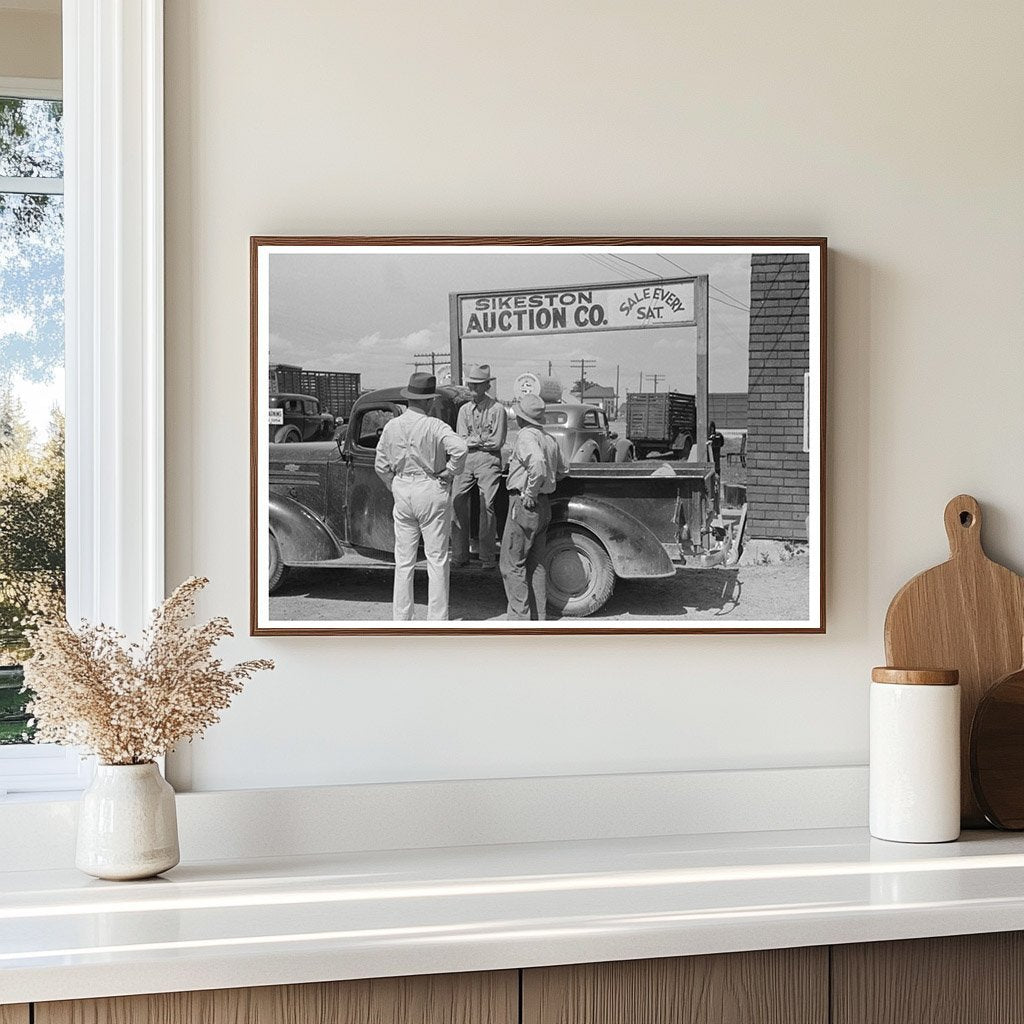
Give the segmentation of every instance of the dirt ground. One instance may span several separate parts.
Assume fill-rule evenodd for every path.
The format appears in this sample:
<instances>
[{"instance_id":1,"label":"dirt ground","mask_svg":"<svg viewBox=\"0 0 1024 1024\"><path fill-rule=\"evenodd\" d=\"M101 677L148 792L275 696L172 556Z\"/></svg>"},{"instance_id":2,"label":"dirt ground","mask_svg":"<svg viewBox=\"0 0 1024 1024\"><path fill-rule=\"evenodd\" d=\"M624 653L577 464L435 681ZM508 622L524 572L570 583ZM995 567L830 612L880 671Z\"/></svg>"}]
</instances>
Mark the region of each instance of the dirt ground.
<instances>
[{"instance_id":1,"label":"dirt ground","mask_svg":"<svg viewBox=\"0 0 1024 1024\"><path fill-rule=\"evenodd\" d=\"M587 618L587 622L634 620L807 620L809 613L809 561L803 553L783 563L709 568L680 568L673 579L617 582L615 592L600 614ZM382 620L391 618L392 572L385 569L294 570L280 591L270 599L270 616L277 620ZM504 617L505 599L500 573L475 569L452 574L450 609L452 620L481 621ZM416 572L417 618L425 618L427 584L425 572Z\"/></svg>"}]
</instances>

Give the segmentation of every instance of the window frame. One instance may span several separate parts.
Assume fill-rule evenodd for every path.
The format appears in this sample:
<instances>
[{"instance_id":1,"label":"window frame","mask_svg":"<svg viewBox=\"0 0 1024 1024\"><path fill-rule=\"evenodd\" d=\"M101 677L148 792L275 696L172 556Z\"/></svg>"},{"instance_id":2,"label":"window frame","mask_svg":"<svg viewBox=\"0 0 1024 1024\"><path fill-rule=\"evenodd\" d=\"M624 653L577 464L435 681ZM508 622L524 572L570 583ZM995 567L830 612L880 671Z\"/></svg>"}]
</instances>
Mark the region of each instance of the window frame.
<instances>
[{"instance_id":1,"label":"window frame","mask_svg":"<svg viewBox=\"0 0 1024 1024\"><path fill-rule=\"evenodd\" d=\"M149 611L164 598L164 463L163 0L63 0L63 80L0 79L0 85L33 91L22 98L62 98L64 106L66 468L67 609L70 622L82 618L114 625L129 635L139 635ZM85 787L92 775L92 762L73 750L41 745L12 745L0 754L0 793L57 793Z\"/></svg>"},{"instance_id":2,"label":"window frame","mask_svg":"<svg viewBox=\"0 0 1024 1024\"><path fill-rule=\"evenodd\" d=\"M10 793L65 791L81 790L92 775L92 765L75 751L52 744L0 744L0 798ZM0 77L0 97L32 100L63 101L61 80ZM0 176L0 192L20 194L64 194L64 178Z\"/></svg>"}]
</instances>

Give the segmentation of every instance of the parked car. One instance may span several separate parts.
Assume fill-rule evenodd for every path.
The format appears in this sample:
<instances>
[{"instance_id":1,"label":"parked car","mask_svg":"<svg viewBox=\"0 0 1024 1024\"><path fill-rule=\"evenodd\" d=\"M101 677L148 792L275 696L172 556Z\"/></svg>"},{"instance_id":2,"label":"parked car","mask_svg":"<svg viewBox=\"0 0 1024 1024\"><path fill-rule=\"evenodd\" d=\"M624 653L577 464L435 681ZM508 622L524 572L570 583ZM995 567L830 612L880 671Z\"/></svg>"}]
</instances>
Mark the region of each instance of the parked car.
<instances>
[{"instance_id":1,"label":"parked car","mask_svg":"<svg viewBox=\"0 0 1024 1024\"><path fill-rule=\"evenodd\" d=\"M629 442L619 438L618 434L610 430L606 413L601 408L582 404L551 404L546 406L544 417L547 432L556 439L567 463L627 462L632 460L632 448Z\"/></svg>"},{"instance_id":2,"label":"parked car","mask_svg":"<svg viewBox=\"0 0 1024 1024\"><path fill-rule=\"evenodd\" d=\"M715 540L708 500L714 468L704 463L647 463L573 465L552 496L552 520L547 541L548 606L567 617L594 614L609 600L617 579L670 578L688 557L707 555ZM344 441L270 446L269 492L268 585L271 593L281 587L291 567L386 567L393 562L394 537L391 494L374 472L375 450L384 424L407 406L397 387L362 395L354 407ZM455 392L445 388L430 413L454 425L458 403ZM498 515L503 524L507 503L503 487Z\"/></svg>"},{"instance_id":3,"label":"parked car","mask_svg":"<svg viewBox=\"0 0 1024 1024\"><path fill-rule=\"evenodd\" d=\"M269 403L269 438L272 443L286 443L330 439L335 430L335 418L329 413L322 412L317 398L309 395L285 393L270 394Z\"/></svg>"}]
</instances>

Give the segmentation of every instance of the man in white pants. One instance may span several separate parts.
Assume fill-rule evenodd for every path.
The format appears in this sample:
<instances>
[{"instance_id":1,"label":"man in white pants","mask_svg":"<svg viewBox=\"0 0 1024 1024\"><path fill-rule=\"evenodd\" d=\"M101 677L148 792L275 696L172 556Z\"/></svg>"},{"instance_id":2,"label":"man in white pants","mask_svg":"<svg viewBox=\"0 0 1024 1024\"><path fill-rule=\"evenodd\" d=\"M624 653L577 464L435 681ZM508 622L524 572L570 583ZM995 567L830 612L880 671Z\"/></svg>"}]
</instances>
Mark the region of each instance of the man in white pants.
<instances>
[{"instance_id":1,"label":"man in white pants","mask_svg":"<svg viewBox=\"0 0 1024 1024\"><path fill-rule=\"evenodd\" d=\"M393 598L393 620L410 620L414 618L413 578L419 541L422 536L428 574L428 620L447 620L449 603L450 535L452 504L451 489L453 480L463 468L468 450L466 443L442 420L428 415L431 402L438 397L435 376L424 373L414 373L401 393L410 403L406 411L385 425L376 449L375 470L394 497L395 570Z\"/></svg>"}]
</instances>

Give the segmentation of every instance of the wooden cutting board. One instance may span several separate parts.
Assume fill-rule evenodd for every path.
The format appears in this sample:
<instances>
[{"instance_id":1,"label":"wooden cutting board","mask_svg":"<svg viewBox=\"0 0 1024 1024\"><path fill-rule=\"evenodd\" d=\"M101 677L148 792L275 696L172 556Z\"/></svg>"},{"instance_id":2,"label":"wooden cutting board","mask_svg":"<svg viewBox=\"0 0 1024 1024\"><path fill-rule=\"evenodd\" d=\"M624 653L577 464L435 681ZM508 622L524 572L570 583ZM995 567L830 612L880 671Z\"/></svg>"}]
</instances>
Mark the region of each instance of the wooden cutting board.
<instances>
[{"instance_id":1,"label":"wooden cutting board","mask_svg":"<svg viewBox=\"0 0 1024 1024\"><path fill-rule=\"evenodd\" d=\"M944 519L951 559L912 578L892 599L885 619L885 647L888 666L900 668L958 668L962 693L961 728L961 810L963 827L984 827L986 822L972 792L970 773L970 732L975 710L990 686L1019 667L1024 633L1024 578L986 557L981 542L982 514L977 501L969 495L958 495L946 505Z\"/></svg>"}]
</instances>

